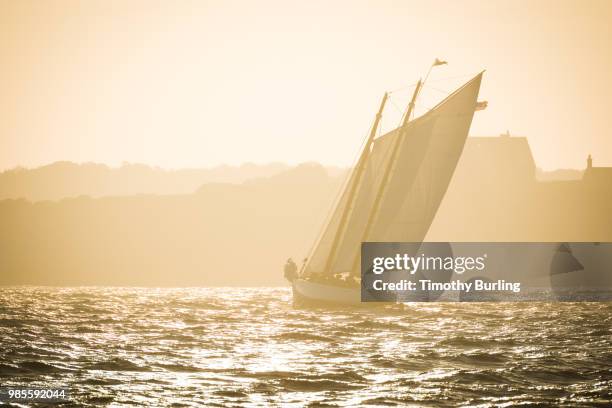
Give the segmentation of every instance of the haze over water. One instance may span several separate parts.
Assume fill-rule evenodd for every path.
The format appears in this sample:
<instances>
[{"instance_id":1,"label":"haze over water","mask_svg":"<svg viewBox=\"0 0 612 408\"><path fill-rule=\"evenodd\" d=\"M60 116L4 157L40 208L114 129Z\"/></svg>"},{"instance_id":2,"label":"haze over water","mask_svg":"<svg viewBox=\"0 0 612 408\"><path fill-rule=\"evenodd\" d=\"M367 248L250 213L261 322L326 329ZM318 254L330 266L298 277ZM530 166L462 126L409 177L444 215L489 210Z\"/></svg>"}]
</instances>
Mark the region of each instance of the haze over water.
<instances>
[{"instance_id":1,"label":"haze over water","mask_svg":"<svg viewBox=\"0 0 612 408\"><path fill-rule=\"evenodd\" d=\"M603 406L612 402L612 305L608 303L420 303L407 306L406 310L369 311L363 310L297 310L292 308L289 288L211 288L179 289L3 287L0 291L0 380L2 385L70 386L74 405L225 406L339 406L396 405L433 406L530 404L581 406Z\"/></svg>"}]
</instances>

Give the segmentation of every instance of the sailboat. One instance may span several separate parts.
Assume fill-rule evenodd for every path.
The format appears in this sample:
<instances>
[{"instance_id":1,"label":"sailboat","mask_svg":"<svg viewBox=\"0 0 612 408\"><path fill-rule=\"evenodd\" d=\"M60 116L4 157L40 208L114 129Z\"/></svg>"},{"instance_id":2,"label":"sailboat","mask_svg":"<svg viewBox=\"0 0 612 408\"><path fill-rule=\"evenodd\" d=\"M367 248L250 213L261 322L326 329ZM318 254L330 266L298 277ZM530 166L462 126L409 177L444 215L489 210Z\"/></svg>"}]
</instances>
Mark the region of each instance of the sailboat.
<instances>
[{"instance_id":1,"label":"sailboat","mask_svg":"<svg viewBox=\"0 0 612 408\"><path fill-rule=\"evenodd\" d=\"M356 306L361 304L360 282L360 250L362 242L421 242L424 238L446 191L464 146L474 114L479 105L478 98L483 72L481 72L420 117L411 118L423 82L418 82L400 126L377 138L378 129L388 97L385 93L364 147L330 218L298 275L291 279L294 304L334 305L351 305Z\"/></svg>"}]
</instances>

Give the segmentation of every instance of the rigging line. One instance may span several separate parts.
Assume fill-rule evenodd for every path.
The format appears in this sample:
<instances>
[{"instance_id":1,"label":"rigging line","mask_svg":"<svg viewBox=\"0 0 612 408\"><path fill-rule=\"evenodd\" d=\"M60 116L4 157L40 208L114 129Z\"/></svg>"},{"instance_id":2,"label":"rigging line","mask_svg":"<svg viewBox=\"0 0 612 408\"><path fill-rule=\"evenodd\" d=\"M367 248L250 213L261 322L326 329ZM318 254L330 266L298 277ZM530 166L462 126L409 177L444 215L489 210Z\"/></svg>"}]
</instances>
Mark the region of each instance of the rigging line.
<instances>
[{"instance_id":1,"label":"rigging line","mask_svg":"<svg viewBox=\"0 0 612 408\"><path fill-rule=\"evenodd\" d=\"M462 78L471 77L475 75L472 73L468 73L470 74L466 74L448 77L440 78L434 80L430 80L428 79L427 83L435 83L449 80L454 79L458 79ZM389 96L390 95L394 93L404 91L416 86L416 81L415 83L397 88L388 92Z\"/></svg>"},{"instance_id":2,"label":"rigging line","mask_svg":"<svg viewBox=\"0 0 612 408\"><path fill-rule=\"evenodd\" d=\"M407 90L415 86L416 86L417 82L404 86L401 87L388 92L389 96L390 95L393 93L402 91Z\"/></svg>"},{"instance_id":3,"label":"rigging line","mask_svg":"<svg viewBox=\"0 0 612 408\"><path fill-rule=\"evenodd\" d=\"M427 105L419 103L415 103L415 107L423 108L427 110L428 111L432 110L434 108Z\"/></svg>"},{"instance_id":4,"label":"rigging line","mask_svg":"<svg viewBox=\"0 0 612 408\"><path fill-rule=\"evenodd\" d=\"M450 96L453 92L449 92L445 90L429 85L424 89L426 90L430 90L428 89L434 90L442 94L446 97ZM433 109L433 107L430 107L424 104L419 103L415 103L415 105L419 107L424 108L429 111ZM430 81L430 83L433 82L437 82L435 81Z\"/></svg>"},{"instance_id":5,"label":"rigging line","mask_svg":"<svg viewBox=\"0 0 612 408\"><path fill-rule=\"evenodd\" d=\"M407 111L406 109L403 109L398 106L394 101L393 98L390 97L387 99L391 101L393 106L397 109L400 114L400 117L397 126L397 128L400 128L402 126L404 117L406 115Z\"/></svg>"},{"instance_id":6,"label":"rigging line","mask_svg":"<svg viewBox=\"0 0 612 408\"><path fill-rule=\"evenodd\" d=\"M398 128L401 128L404 121L404 118L408 112L407 110L402 110L402 114L399 120L398 124Z\"/></svg>"},{"instance_id":7,"label":"rigging line","mask_svg":"<svg viewBox=\"0 0 612 408\"><path fill-rule=\"evenodd\" d=\"M400 114L403 114L404 112L395 102L392 98L390 98L388 99L392 102L392 106L394 106Z\"/></svg>"},{"instance_id":8,"label":"rigging line","mask_svg":"<svg viewBox=\"0 0 612 408\"><path fill-rule=\"evenodd\" d=\"M449 92L445 90L435 87L428 85L426 89L424 90L430 90L428 89L434 90L440 93L441 93L447 97L451 95L454 92ZM434 108L421 103L415 103L416 106L430 110ZM436 82L434 81L429 81L432 82Z\"/></svg>"},{"instance_id":9,"label":"rigging line","mask_svg":"<svg viewBox=\"0 0 612 408\"><path fill-rule=\"evenodd\" d=\"M430 75L435 63L431 65L428 70L424 80L422 84L421 89L422 89L427 82L428 79ZM437 63L437 58L436 61Z\"/></svg>"},{"instance_id":10,"label":"rigging line","mask_svg":"<svg viewBox=\"0 0 612 408\"><path fill-rule=\"evenodd\" d=\"M307 253L306 261L302 266L299 273L302 274L305 270L310 262L318 246L322 239L327 227L342 199L343 194L351 178L354 167L355 168L361 152L367 141L369 133L369 129L363 137L353 161L353 165L346 170L346 174L343 181L340 184L339 188L334 197L328 210L323 222L318 230L316 238Z\"/></svg>"},{"instance_id":11,"label":"rigging line","mask_svg":"<svg viewBox=\"0 0 612 408\"><path fill-rule=\"evenodd\" d=\"M346 171L344 178L339 187L329 207L323 222L320 226L317 233L316 238L307 253L306 261L302 266L300 270L300 275L303 273L309 264L315 252L323 238L327 226L331 221L336 210L341 201L343 193L350 178L353 169L350 166Z\"/></svg>"},{"instance_id":12,"label":"rigging line","mask_svg":"<svg viewBox=\"0 0 612 408\"><path fill-rule=\"evenodd\" d=\"M475 74L471 73L469 74L467 74L449 77L441 78L429 81L429 83L434 82L439 82L454 79L458 79L462 78L471 77Z\"/></svg>"},{"instance_id":13,"label":"rigging line","mask_svg":"<svg viewBox=\"0 0 612 408\"><path fill-rule=\"evenodd\" d=\"M427 89L431 89L441 93L448 96L449 95L452 93L442 89L430 86L428 86Z\"/></svg>"}]
</instances>

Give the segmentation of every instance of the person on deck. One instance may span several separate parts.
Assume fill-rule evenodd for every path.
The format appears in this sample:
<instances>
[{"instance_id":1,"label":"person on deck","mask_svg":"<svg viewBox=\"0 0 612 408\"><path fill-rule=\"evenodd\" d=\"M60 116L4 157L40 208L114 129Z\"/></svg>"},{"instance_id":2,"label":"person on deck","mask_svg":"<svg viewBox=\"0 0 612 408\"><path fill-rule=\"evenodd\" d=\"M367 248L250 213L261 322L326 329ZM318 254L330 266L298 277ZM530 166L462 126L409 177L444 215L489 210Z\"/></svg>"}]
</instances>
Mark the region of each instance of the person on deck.
<instances>
[{"instance_id":1,"label":"person on deck","mask_svg":"<svg viewBox=\"0 0 612 408\"><path fill-rule=\"evenodd\" d=\"M292 258L289 258L286 263L284 267L284 276L289 282L293 282L294 280L298 278L297 267L296 263L294 262Z\"/></svg>"}]
</instances>

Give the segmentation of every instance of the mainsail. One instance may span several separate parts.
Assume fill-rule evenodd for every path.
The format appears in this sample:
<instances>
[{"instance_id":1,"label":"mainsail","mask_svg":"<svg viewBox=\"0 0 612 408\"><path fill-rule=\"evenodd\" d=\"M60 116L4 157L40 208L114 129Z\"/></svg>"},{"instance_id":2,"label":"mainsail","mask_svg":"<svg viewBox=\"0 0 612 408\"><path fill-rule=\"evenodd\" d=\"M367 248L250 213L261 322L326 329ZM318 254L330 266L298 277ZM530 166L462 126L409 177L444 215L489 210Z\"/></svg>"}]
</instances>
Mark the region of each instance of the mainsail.
<instances>
[{"instance_id":1,"label":"mainsail","mask_svg":"<svg viewBox=\"0 0 612 408\"><path fill-rule=\"evenodd\" d=\"M482 77L480 73L425 114L374 140L370 151L365 151L363 173L357 181L354 173L339 201L304 270L304 275L346 273L359 274L360 245L362 241L381 242L420 242L424 238L449 184L467 137L476 105ZM355 182L360 182L355 189Z\"/></svg>"}]
</instances>

